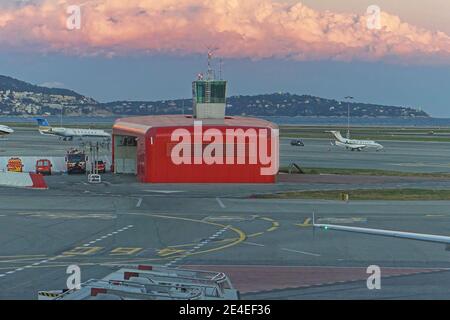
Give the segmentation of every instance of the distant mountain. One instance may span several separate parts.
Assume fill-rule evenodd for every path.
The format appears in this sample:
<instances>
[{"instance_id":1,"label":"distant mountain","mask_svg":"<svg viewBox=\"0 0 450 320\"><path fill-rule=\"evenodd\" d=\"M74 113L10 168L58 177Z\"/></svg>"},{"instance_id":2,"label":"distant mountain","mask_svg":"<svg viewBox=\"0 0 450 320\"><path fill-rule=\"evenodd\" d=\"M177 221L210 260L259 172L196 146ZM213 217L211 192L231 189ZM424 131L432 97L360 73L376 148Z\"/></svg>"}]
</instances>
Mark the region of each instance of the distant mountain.
<instances>
[{"instance_id":1,"label":"distant mountain","mask_svg":"<svg viewBox=\"0 0 450 320\"><path fill-rule=\"evenodd\" d=\"M192 113L192 99L165 100L155 101L118 101L106 103L100 103L93 99L82 95L68 89L52 88L34 85L6 76L0 76L0 115L51 115L60 114L62 110L65 115L147 115ZM335 116L342 117L347 116L347 102L328 99L307 95L299 95L287 93L274 93L272 94L231 96L227 100L227 115L264 116ZM349 103L352 117L429 117L428 113L408 107L388 106L375 104L355 103Z\"/></svg>"},{"instance_id":2,"label":"distant mountain","mask_svg":"<svg viewBox=\"0 0 450 320\"><path fill-rule=\"evenodd\" d=\"M51 88L29 84L29 83L5 76L0 76L0 115L47 115L60 114L62 109L66 115L76 114L88 114L95 113L98 105L98 102L91 98L79 94L72 90L57 88Z\"/></svg>"},{"instance_id":3,"label":"distant mountain","mask_svg":"<svg viewBox=\"0 0 450 320\"><path fill-rule=\"evenodd\" d=\"M298 95L287 93L274 93L269 94L246 96L232 96L227 99L227 115L262 116L322 116L347 117L348 105L350 106L351 117L430 117L426 112L407 107L389 106L361 103L350 103L307 95ZM192 99L180 99L178 100L165 100L149 102L147 101L120 101L101 104L104 108L113 114L177 114L184 113L188 114L192 113Z\"/></svg>"},{"instance_id":4,"label":"distant mountain","mask_svg":"<svg viewBox=\"0 0 450 320\"><path fill-rule=\"evenodd\" d=\"M0 75L0 91L6 91L8 90L18 92L31 92L45 94L49 95L53 95L72 96L81 98L81 95L71 90L59 88L51 88L40 86L30 84L26 82L9 77Z\"/></svg>"}]
</instances>

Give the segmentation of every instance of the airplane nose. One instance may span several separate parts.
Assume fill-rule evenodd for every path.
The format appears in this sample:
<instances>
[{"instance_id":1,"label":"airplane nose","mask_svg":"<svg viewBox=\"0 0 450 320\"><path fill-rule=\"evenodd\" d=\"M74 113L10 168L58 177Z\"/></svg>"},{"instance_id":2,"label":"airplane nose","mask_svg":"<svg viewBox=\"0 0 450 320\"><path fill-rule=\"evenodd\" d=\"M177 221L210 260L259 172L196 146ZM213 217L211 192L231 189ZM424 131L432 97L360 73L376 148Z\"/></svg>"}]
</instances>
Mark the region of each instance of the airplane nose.
<instances>
[{"instance_id":1,"label":"airplane nose","mask_svg":"<svg viewBox=\"0 0 450 320\"><path fill-rule=\"evenodd\" d=\"M8 133L13 133L14 131L14 130L8 127L4 126L0 126L0 130L5 132Z\"/></svg>"}]
</instances>

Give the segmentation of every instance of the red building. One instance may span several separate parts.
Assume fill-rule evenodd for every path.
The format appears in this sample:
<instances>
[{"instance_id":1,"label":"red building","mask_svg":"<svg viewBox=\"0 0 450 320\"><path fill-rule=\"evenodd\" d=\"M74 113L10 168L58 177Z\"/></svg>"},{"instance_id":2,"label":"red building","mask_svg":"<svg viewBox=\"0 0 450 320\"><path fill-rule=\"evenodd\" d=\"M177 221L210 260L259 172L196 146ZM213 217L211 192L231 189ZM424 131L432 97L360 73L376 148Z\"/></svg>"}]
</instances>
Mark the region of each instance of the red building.
<instances>
[{"instance_id":1,"label":"red building","mask_svg":"<svg viewBox=\"0 0 450 320\"><path fill-rule=\"evenodd\" d=\"M202 74L192 83L193 101L193 116L178 115L133 117L117 120L113 128L113 160L115 173L136 174L141 182L156 183L274 183L279 163L279 136L277 126L265 120L241 117L225 117L227 81L215 80L211 64L212 54L208 53L208 72L206 80Z\"/></svg>"},{"instance_id":2,"label":"red building","mask_svg":"<svg viewBox=\"0 0 450 320\"><path fill-rule=\"evenodd\" d=\"M279 145L278 128L275 124L261 119L242 117L203 118L201 119L183 115L170 115L166 116L147 116L118 119L113 127L113 159L115 174L136 174L140 182L151 183L274 183L278 169L279 159Z\"/></svg>"}]
</instances>

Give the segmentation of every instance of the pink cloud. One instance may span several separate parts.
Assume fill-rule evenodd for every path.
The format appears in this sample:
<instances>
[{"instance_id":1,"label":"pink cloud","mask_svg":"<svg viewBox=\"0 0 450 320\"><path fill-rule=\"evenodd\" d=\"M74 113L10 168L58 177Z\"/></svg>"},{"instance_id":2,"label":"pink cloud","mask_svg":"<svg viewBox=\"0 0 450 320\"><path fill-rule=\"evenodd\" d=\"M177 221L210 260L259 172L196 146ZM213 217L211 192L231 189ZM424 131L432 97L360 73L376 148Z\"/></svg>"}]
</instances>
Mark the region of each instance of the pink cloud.
<instances>
[{"instance_id":1,"label":"pink cloud","mask_svg":"<svg viewBox=\"0 0 450 320\"><path fill-rule=\"evenodd\" d=\"M62 0L44 0L39 4L7 9L0 11L0 45L4 48L14 48L44 52L55 51L81 55L99 54L112 55L139 52L185 54L205 53L207 47L218 47L219 56L231 58L286 58L300 60L318 60L322 59L375 61L380 60L427 62L434 59L450 64L450 37L443 32L434 32L408 24L396 16L385 12L381 13L381 30L371 30L367 27L365 14L353 14L314 10L300 3L290 5L270 0L86 0L77 0L81 7L81 30L70 30L66 29L67 7L78 2Z\"/></svg>"}]
</instances>

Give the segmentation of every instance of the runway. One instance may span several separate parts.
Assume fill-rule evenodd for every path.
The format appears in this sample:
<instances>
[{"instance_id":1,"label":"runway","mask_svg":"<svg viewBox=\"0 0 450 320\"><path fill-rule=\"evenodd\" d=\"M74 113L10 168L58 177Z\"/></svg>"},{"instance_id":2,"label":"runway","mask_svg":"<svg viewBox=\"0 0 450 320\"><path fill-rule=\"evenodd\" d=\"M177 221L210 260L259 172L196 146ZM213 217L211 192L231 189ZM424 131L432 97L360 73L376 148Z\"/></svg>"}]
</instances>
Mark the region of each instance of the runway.
<instances>
[{"instance_id":1,"label":"runway","mask_svg":"<svg viewBox=\"0 0 450 320\"><path fill-rule=\"evenodd\" d=\"M314 211L318 222L446 235L450 235L449 201L412 202L396 201L361 201L339 202L319 200L271 200L255 199L251 195L291 190L307 190L344 188L449 187L449 182L443 179L392 178L355 180L349 177L302 176L295 182L280 181L273 185L142 185L131 176L114 176L107 173L101 185L89 185L85 176L56 175L47 178L48 190L0 188L0 299L36 299L38 290L66 288L66 267L73 264L80 265L83 281L103 277L123 264L155 264L213 270L226 272L245 299L399 299L406 298L449 299L447 287L450 280L450 255L443 245L314 229L309 224ZM56 155L65 150L66 145L59 145L48 137L33 136L35 144L19 133L19 137L11 138L7 143L17 146L6 153L33 154L42 148L39 143ZM309 155L308 148L316 149L316 165L335 162L321 154L322 140L311 144L293 151L283 143L282 160L289 162L290 157ZM379 265L382 271L382 289L373 291L366 287L368 265ZM381 157L382 153L346 153L325 151L324 155L335 154L343 166L348 154L353 155L353 163L361 163L355 157ZM421 144L421 148L431 148L432 161L444 161L444 151L438 147ZM419 154L408 156L408 161L422 161ZM392 152L398 155L405 151L402 146Z\"/></svg>"},{"instance_id":2,"label":"runway","mask_svg":"<svg viewBox=\"0 0 450 320\"><path fill-rule=\"evenodd\" d=\"M381 151L377 152L373 150L364 150L360 152L352 152L335 146L331 146L330 140L324 139L304 139L305 147L290 146L291 139L282 138L280 147L281 157L280 161L282 166L286 166L293 162L305 167L339 168L358 169L373 169L412 172L450 172L450 143L431 142L389 141L379 141L385 148Z\"/></svg>"},{"instance_id":3,"label":"runway","mask_svg":"<svg viewBox=\"0 0 450 320\"><path fill-rule=\"evenodd\" d=\"M324 139L304 139L305 147L290 146L290 138L282 138L280 142L280 166L287 166L293 162L305 167L372 169L413 172L450 172L450 143L426 142L412 142L380 141L386 149L378 152L371 150L365 150L361 152L353 152L330 146L330 140ZM5 139L0 139L0 157L17 156L32 156L63 157L68 147L80 147L80 141L61 141L55 137L40 135L35 128L18 128L14 134ZM108 153L108 149L102 149L101 157Z\"/></svg>"}]
</instances>

